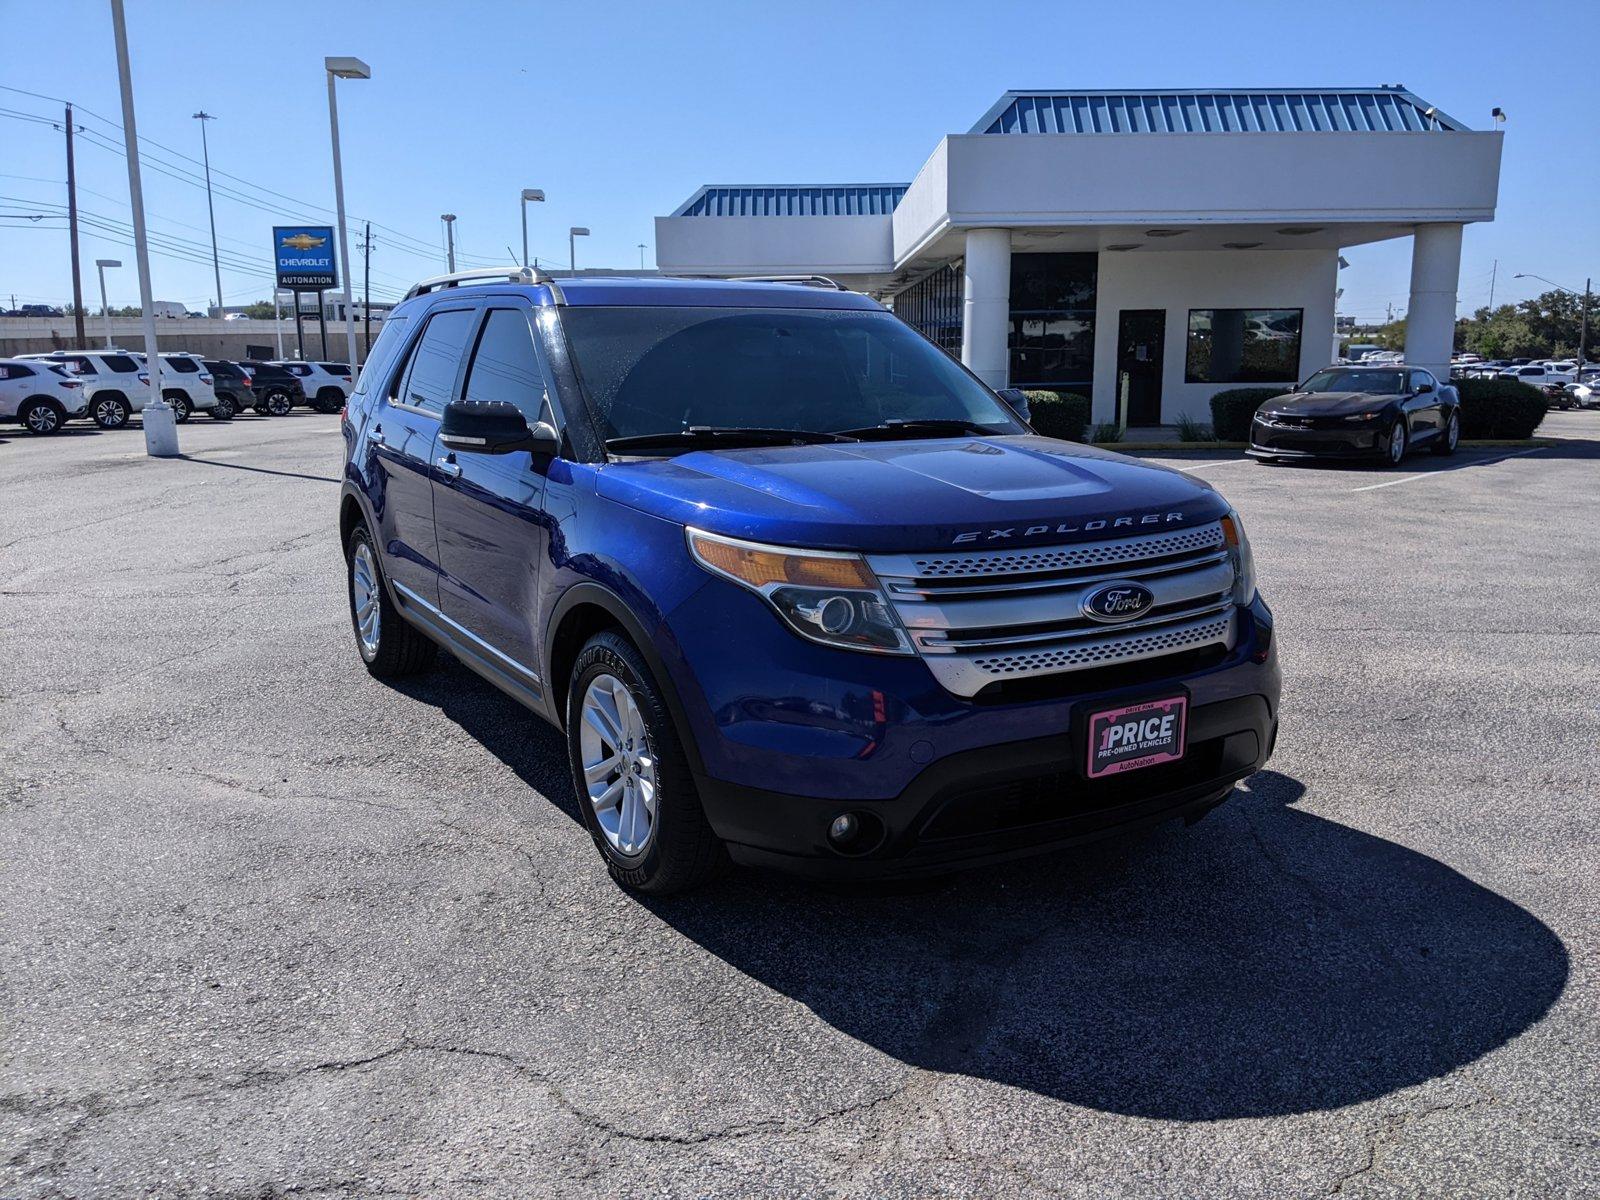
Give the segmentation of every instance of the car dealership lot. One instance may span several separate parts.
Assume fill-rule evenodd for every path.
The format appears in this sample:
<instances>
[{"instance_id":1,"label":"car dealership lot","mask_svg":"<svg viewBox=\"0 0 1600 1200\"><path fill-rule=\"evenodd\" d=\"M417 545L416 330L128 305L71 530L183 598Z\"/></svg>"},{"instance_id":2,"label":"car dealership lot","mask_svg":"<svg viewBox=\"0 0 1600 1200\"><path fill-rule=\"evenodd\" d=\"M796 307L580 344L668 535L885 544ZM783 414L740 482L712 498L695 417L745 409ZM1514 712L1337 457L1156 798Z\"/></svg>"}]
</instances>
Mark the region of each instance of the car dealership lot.
<instances>
[{"instance_id":1,"label":"car dealership lot","mask_svg":"<svg viewBox=\"0 0 1600 1200\"><path fill-rule=\"evenodd\" d=\"M73 428L52 440L0 434L0 626L5 632L0 848L5 1064L0 1083L0 1195L982 1195L1573 1195L1600 1188L1599 870L1600 648L1599 416L1552 414L1553 449L1415 457L1397 471L1259 465L1229 456L1168 459L1221 487L1243 512L1277 621L1286 682L1282 734L1272 766L1200 825L963 876L931 888L838 892L745 873L685 899L639 904L609 883L577 821L560 738L458 665L394 689L367 678L352 647L334 530L340 450L336 418L299 411L240 436L200 422L182 429L188 461L146 460L138 435Z\"/></svg>"}]
</instances>

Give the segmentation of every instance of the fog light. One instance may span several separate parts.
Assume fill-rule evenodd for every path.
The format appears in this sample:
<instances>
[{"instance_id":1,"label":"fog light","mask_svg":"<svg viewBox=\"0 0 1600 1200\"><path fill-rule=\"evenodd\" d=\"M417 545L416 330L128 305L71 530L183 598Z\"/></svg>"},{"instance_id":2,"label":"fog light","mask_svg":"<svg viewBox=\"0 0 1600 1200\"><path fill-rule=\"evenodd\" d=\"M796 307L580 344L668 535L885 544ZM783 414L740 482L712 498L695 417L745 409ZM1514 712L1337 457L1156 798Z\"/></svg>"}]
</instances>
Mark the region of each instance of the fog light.
<instances>
[{"instance_id":1,"label":"fog light","mask_svg":"<svg viewBox=\"0 0 1600 1200\"><path fill-rule=\"evenodd\" d=\"M858 821L855 815L850 813L844 813L835 817L830 825L828 833L829 838L835 845L844 846L854 839L859 827Z\"/></svg>"}]
</instances>

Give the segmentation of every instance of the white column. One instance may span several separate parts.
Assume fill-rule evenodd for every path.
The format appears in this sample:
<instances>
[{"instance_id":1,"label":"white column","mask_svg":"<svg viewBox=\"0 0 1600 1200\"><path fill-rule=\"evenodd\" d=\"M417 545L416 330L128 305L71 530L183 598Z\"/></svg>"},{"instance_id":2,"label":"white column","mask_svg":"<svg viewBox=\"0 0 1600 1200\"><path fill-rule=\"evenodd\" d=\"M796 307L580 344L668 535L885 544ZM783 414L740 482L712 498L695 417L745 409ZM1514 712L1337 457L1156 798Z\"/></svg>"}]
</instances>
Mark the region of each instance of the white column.
<instances>
[{"instance_id":1,"label":"white column","mask_svg":"<svg viewBox=\"0 0 1600 1200\"><path fill-rule=\"evenodd\" d=\"M1453 342L1463 225L1457 223L1417 224L1414 235L1409 299L1406 317L1405 357L1408 364L1427 368L1442 380L1447 378Z\"/></svg>"},{"instance_id":2,"label":"white column","mask_svg":"<svg viewBox=\"0 0 1600 1200\"><path fill-rule=\"evenodd\" d=\"M1009 231L1004 229L976 229L967 231L964 264L964 284L962 362L992 388L1007 387L1009 374L1008 339L1010 316L1010 270L1011 240Z\"/></svg>"}]
</instances>

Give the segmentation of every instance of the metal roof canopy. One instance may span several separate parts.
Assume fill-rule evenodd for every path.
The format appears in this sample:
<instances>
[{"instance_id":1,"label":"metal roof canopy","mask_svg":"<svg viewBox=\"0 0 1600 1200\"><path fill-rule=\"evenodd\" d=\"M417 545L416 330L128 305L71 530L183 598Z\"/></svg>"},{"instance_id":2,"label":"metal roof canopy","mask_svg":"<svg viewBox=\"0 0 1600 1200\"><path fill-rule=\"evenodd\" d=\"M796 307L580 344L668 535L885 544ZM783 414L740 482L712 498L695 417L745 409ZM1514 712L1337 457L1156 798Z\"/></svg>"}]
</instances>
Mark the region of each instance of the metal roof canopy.
<instances>
[{"instance_id":1,"label":"metal roof canopy","mask_svg":"<svg viewBox=\"0 0 1600 1200\"><path fill-rule=\"evenodd\" d=\"M673 213L674 217L695 216L855 216L886 215L893 212L910 184L893 184L819 185L705 185Z\"/></svg>"},{"instance_id":2,"label":"metal roof canopy","mask_svg":"<svg viewBox=\"0 0 1600 1200\"><path fill-rule=\"evenodd\" d=\"M1463 132L1467 127L1399 85L1386 85L1374 88L1279 89L1265 88L1173 90L1015 90L1006 92L969 131L975 134L1012 134L1342 132Z\"/></svg>"}]
</instances>

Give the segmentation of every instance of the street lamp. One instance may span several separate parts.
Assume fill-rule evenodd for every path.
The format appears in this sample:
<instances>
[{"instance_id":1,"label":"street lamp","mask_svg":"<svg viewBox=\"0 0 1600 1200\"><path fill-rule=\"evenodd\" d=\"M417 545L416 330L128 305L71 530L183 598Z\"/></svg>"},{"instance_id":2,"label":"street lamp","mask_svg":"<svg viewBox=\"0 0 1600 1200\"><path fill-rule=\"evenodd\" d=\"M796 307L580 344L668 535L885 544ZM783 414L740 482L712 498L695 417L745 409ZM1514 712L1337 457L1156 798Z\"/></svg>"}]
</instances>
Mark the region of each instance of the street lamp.
<instances>
[{"instance_id":1,"label":"street lamp","mask_svg":"<svg viewBox=\"0 0 1600 1200\"><path fill-rule=\"evenodd\" d=\"M105 267L119 268L123 265L119 260L97 259L96 263L102 304L102 312L105 330L105 347L108 351L113 349L112 325L107 302L107 296L105 280Z\"/></svg>"},{"instance_id":2,"label":"street lamp","mask_svg":"<svg viewBox=\"0 0 1600 1200\"><path fill-rule=\"evenodd\" d=\"M645 257L646 243L640 243L636 245L640 252L640 263L641 271L645 269Z\"/></svg>"},{"instance_id":3,"label":"street lamp","mask_svg":"<svg viewBox=\"0 0 1600 1200\"><path fill-rule=\"evenodd\" d=\"M218 118L203 111L192 114L193 119L201 121L202 139L208 207L213 254L214 276L216 285L217 303L217 315L219 319L224 316L223 307L224 302L221 282L210 173L208 144L206 132L206 123Z\"/></svg>"},{"instance_id":4,"label":"street lamp","mask_svg":"<svg viewBox=\"0 0 1600 1200\"><path fill-rule=\"evenodd\" d=\"M590 236L590 230L586 227L574 227L569 228L569 271L575 272L575 239L579 236Z\"/></svg>"},{"instance_id":5,"label":"street lamp","mask_svg":"<svg viewBox=\"0 0 1600 1200\"><path fill-rule=\"evenodd\" d=\"M522 252L522 265L526 268L529 264L528 236L527 227L527 202L543 202L546 194L540 189L528 188L521 191Z\"/></svg>"},{"instance_id":6,"label":"street lamp","mask_svg":"<svg viewBox=\"0 0 1600 1200\"><path fill-rule=\"evenodd\" d=\"M452 213L441 214L441 220L445 223L447 236L447 269L452 275L455 271L455 257L453 233L453 224L456 219L456 215Z\"/></svg>"},{"instance_id":7,"label":"street lamp","mask_svg":"<svg viewBox=\"0 0 1600 1200\"><path fill-rule=\"evenodd\" d=\"M335 84L336 78L351 79L371 79L371 68L360 59L346 56L325 56L338 229L338 242L341 260L344 308L349 349L349 364L353 373L359 367L349 261Z\"/></svg>"},{"instance_id":8,"label":"street lamp","mask_svg":"<svg viewBox=\"0 0 1600 1200\"><path fill-rule=\"evenodd\" d=\"M149 398L141 414L147 452L150 456L175 457L180 453L174 412L165 401L162 389L161 368L156 331L134 106L123 0L110 0L119 77L126 158L139 285L147 372L150 390Z\"/></svg>"}]
</instances>

